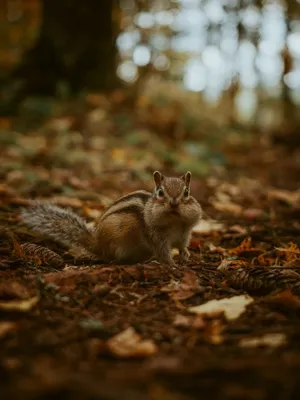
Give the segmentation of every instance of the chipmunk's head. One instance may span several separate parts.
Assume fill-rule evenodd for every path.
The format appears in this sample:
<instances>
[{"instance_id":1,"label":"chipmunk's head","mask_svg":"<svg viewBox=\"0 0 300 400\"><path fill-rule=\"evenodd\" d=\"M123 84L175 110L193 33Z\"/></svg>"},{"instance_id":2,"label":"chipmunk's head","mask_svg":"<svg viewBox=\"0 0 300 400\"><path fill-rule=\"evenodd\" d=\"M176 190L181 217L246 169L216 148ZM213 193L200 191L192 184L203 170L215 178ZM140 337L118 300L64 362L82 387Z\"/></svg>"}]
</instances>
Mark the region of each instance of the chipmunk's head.
<instances>
[{"instance_id":1,"label":"chipmunk's head","mask_svg":"<svg viewBox=\"0 0 300 400\"><path fill-rule=\"evenodd\" d=\"M175 214L179 212L180 205L188 203L190 195L190 188L191 172L187 172L179 178L171 177L166 177L159 172L160 171L155 171L153 174L155 184L154 197L157 203L163 205L171 212Z\"/></svg>"}]
</instances>

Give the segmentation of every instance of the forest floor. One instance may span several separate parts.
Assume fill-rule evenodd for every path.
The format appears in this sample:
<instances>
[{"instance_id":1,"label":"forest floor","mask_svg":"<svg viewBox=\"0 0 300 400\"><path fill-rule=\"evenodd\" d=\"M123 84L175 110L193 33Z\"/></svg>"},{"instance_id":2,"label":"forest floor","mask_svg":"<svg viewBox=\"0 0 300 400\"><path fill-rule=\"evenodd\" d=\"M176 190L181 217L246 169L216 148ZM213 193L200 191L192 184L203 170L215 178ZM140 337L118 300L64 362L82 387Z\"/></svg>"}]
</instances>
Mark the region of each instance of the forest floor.
<instances>
[{"instance_id":1,"label":"forest floor","mask_svg":"<svg viewBox=\"0 0 300 400\"><path fill-rule=\"evenodd\" d=\"M1 120L0 189L0 387L1 399L78 399L167 400L210 399L235 400L300 399L300 393L300 161L299 150L277 146L254 135L223 143L217 150L212 146L199 148L195 145L183 147L189 142L185 129L174 130L174 121L162 122L161 129L169 134L165 137L155 134L159 126L147 126L145 111L128 116L129 110L120 105L113 110L100 97L91 99L96 105L89 115L93 124L66 115L53 118L41 127L32 127L32 122ZM37 197L71 208L91 222L118 196L136 189L152 189L152 171L155 167L171 174L177 174L186 168L193 171L192 193L202 205L205 215L203 223L196 227L191 244L191 258L188 263L173 269L156 263L121 266L75 261L61 246L33 235L21 222L19 211ZM207 302L227 298L232 300L225 311L220 302ZM249 304L242 310L244 299ZM199 306L206 304L205 312Z\"/></svg>"}]
</instances>

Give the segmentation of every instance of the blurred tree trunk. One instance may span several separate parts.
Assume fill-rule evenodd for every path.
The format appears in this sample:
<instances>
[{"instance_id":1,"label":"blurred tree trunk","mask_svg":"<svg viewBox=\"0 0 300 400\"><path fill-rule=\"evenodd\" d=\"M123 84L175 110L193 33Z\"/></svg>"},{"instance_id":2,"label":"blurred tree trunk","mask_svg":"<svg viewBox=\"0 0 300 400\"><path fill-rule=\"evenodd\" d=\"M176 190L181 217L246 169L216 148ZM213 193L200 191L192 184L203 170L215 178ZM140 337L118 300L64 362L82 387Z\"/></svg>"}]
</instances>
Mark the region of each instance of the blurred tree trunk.
<instances>
[{"instance_id":1,"label":"blurred tree trunk","mask_svg":"<svg viewBox=\"0 0 300 400\"><path fill-rule=\"evenodd\" d=\"M67 84L72 94L82 89L95 90L104 90L113 88L116 84L117 80L115 71L116 51L115 47L116 27L113 16L113 12L116 6L117 0L86 0L82 1L66 0L42 0L42 20L39 37L33 47L24 54L22 61L14 72L12 77L14 82L18 82L18 99L22 98L29 94L54 95L57 89L57 83L62 82Z\"/></svg>"}]
</instances>

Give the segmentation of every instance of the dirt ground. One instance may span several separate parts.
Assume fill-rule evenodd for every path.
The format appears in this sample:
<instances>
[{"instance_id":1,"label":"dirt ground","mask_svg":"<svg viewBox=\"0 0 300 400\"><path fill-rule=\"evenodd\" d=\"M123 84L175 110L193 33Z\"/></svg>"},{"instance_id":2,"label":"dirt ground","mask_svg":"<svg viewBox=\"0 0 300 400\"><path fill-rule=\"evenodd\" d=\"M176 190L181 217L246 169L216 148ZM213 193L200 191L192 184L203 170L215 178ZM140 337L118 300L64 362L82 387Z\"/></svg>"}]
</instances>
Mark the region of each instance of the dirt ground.
<instances>
[{"instance_id":1,"label":"dirt ground","mask_svg":"<svg viewBox=\"0 0 300 400\"><path fill-rule=\"evenodd\" d=\"M92 187L112 199L127 191L152 187L151 179L143 186L137 177L114 181L120 187L115 192L100 176L99 181L81 176L79 180L57 171L56 178L40 171L46 184L20 172L1 170L0 205L0 399L28 400L61 398L66 399L183 400L194 399L251 400L300 399L300 210L299 179L300 167L297 154L282 148L263 149L253 146L246 152L235 152L223 177L193 178L193 194L201 203L205 212L205 225L195 231L191 244L191 261L175 269L156 263L120 266L75 261L62 247L34 235L24 227L19 216L20 208L27 205L30 199L41 196L70 207L91 221L106 205L106 200L78 196ZM222 312L211 311L203 315L191 311L190 307L204 304L213 299L229 298L245 294L254 300L238 318L229 319ZM32 171L50 161L44 153L25 155ZM2 159L3 165L16 155L12 143L6 143ZM67 182L77 190L67 195L58 188Z\"/></svg>"}]
</instances>

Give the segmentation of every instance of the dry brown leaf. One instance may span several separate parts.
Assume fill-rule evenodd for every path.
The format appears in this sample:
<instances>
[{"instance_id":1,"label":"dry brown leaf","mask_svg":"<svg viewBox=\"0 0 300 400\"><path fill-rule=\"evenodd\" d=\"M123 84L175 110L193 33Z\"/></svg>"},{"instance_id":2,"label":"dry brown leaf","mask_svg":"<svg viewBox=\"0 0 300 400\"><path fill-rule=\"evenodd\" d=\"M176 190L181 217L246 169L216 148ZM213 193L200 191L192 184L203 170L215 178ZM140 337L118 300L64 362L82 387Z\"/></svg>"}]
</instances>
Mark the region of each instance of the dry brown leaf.
<instances>
[{"instance_id":1,"label":"dry brown leaf","mask_svg":"<svg viewBox=\"0 0 300 400\"><path fill-rule=\"evenodd\" d=\"M219 211L224 212L230 213L239 216L237 215L241 215L243 211L243 208L239 205L230 201L223 202L217 201L212 201L212 204L215 209Z\"/></svg>"},{"instance_id":2,"label":"dry brown leaf","mask_svg":"<svg viewBox=\"0 0 300 400\"><path fill-rule=\"evenodd\" d=\"M5 282L1 282L0 287L0 299L6 300L11 299L24 299L29 297L29 293L26 287L24 286L20 283L16 281L7 281Z\"/></svg>"},{"instance_id":3,"label":"dry brown leaf","mask_svg":"<svg viewBox=\"0 0 300 400\"><path fill-rule=\"evenodd\" d=\"M300 259L300 249L294 242L289 242L286 247L277 247L269 251L263 253L256 257L260 265L268 266L279 265L283 267L290 267L294 265L294 263L296 267Z\"/></svg>"},{"instance_id":4,"label":"dry brown leaf","mask_svg":"<svg viewBox=\"0 0 300 400\"><path fill-rule=\"evenodd\" d=\"M89 206L84 206L83 208L85 215L91 218L96 219L97 219L103 214L103 210L95 209L87 207ZM103 208L104 210L104 207Z\"/></svg>"},{"instance_id":5,"label":"dry brown leaf","mask_svg":"<svg viewBox=\"0 0 300 400\"><path fill-rule=\"evenodd\" d=\"M241 339L239 342L239 347L246 348L267 347L271 347L276 348L284 345L287 343L287 339L285 334L281 333L270 333L259 337L245 338Z\"/></svg>"},{"instance_id":6,"label":"dry brown leaf","mask_svg":"<svg viewBox=\"0 0 300 400\"><path fill-rule=\"evenodd\" d=\"M200 243L199 239L198 239L194 237L192 237L190 241L190 242L189 246L194 249L199 249L201 247L201 243Z\"/></svg>"},{"instance_id":7,"label":"dry brown leaf","mask_svg":"<svg viewBox=\"0 0 300 400\"><path fill-rule=\"evenodd\" d=\"M246 237L248 238L244 239L240 245L234 248L226 250L229 255L240 255L247 252L260 252L263 250L261 249L252 247L252 241L251 237Z\"/></svg>"},{"instance_id":8,"label":"dry brown leaf","mask_svg":"<svg viewBox=\"0 0 300 400\"><path fill-rule=\"evenodd\" d=\"M17 325L16 323L9 321L3 321L1 322L0 323L0 338L2 338L8 333L16 329Z\"/></svg>"},{"instance_id":9,"label":"dry brown leaf","mask_svg":"<svg viewBox=\"0 0 300 400\"><path fill-rule=\"evenodd\" d=\"M107 341L106 346L109 351L114 355L121 358L134 358L147 357L152 355L157 352L157 347L152 340L143 340L136 332L131 326L124 331L116 335Z\"/></svg>"},{"instance_id":10,"label":"dry brown leaf","mask_svg":"<svg viewBox=\"0 0 300 400\"><path fill-rule=\"evenodd\" d=\"M300 297L293 294L291 290L289 289L288 289L272 296L269 296L263 299L263 302L280 306L284 306L286 308L292 309L296 311L300 310Z\"/></svg>"},{"instance_id":11,"label":"dry brown leaf","mask_svg":"<svg viewBox=\"0 0 300 400\"><path fill-rule=\"evenodd\" d=\"M38 302L39 301L39 297L35 296L35 297L28 299L16 301L17 300L9 301L1 301L0 304L0 310L11 311L17 311L23 312L30 311Z\"/></svg>"},{"instance_id":12,"label":"dry brown leaf","mask_svg":"<svg viewBox=\"0 0 300 400\"><path fill-rule=\"evenodd\" d=\"M201 315L192 316L188 316L180 315L180 314L176 316L174 321L173 324L178 327L192 328L199 329L203 329L205 325L205 322Z\"/></svg>"},{"instance_id":13,"label":"dry brown leaf","mask_svg":"<svg viewBox=\"0 0 300 400\"><path fill-rule=\"evenodd\" d=\"M207 245L209 249L209 251L223 254L224 253L226 252L226 249L218 246L218 247L216 246L212 243L208 243Z\"/></svg>"},{"instance_id":14,"label":"dry brown leaf","mask_svg":"<svg viewBox=\"0 0 300 400\"><path fill-rule=\"evenodd\" d=\"M197 293L200 289L198 282L198 278L193 271L185 271L184 276L182 282L178 283L172 280L168 285L161 288L161 291L168 293L171 298L176 301L189 299Z\"/></svg>"},{"instance_id":15,"label":"dry brown leaf","mask_svg":"<svg viewBox=\"0 0 300 400\"><path fill-rule=\"evenodd\" d=\"M3 198L10 198L15 196L16 194L17 193L6 185L4 184L0 184L0 197Z\"/></svg>"},{"instance_id":16,"label":"dry brown leaf","mask_svg":"<svg viewBox=\"0 0 300 400\"><path fill-rule=\"evenodd\" d=\"M238 296L234 296L230 298L225 298L218 300L211 300L204 304L198 306L190 307L189 310L191 312L202 315L209 315L213 313L219 312L223 312L225 316L228 320L233 320L237 318L245 311L247 306L255 300L253 298L247 295L240 295Z\"/></svg>"},{"instance_id":17,"label":"dry brown leaf","mask_svg":"<svg viewBox=\"0 0 300 400\"><path fill-rule=\"evenodd\" d=\"M64 207L80 208L83 206L83 202L81 200L74 198L63 196L59 196L55 197L55 196L51 198L51 203L52 203L59 206Z\"/></svg>"},{"instance_id":18,"label":"dry brown leaf","mask_svg":"<svg viewBox=\"0 0 300 400\"><path fill-rule=\"evenodd\" d=\"M217 269L219 271L226 275L237 269L242 267L245 268L249 267L250 265L247 261L241 260L232 260L224 258L221 262Z\"/></svg>"},{"instance_id":19,"label":"dry brown leaf","mask_svg":"<svg viewBox=\"0 0 300 400\"><path fill-rule=\"evenodd\" d=\"M249 208L243 211L243 216L250 220L259 218L263 216L265 214L263 210L255 208Z\"/></svg>"},{"instance_id":20,"label":"dry brown leaf","mask_svg":"<svg viewBox=\"0 0 300 400\"><path fill-rule=\"evenodd\" d=\"M223 343L224 339L223 335L222 337L222 331L223 333L225 327L221 320L219 319L214 319L205 326L204 335L205 340L212 344L216 344L217 345Z\"/></svg>"},{"instance_id":21,"label":"dry brown leaf","mask_svg":"<svg viewBox=\"0 0 300 400\"><path fill-rule=\"evenodd\" d=\"M297 191L295 192L287 190L275 189L270 189L266 192L269 198L278 200L286 202L288 204L293 206L300 205L300 193Z\"/></svg>"},{"instance_id":22,"label":"dry brown leaf","mask_svg":"<svg viewBox=\"0 0 300 400\"><path fill-rule=\"evenodd\" d=\"M287 246L284 248L275 248L278 256L282 259L284 259L287 263L291 263L296 261L300 261L300 249L295 243L291 242L289 242Z\"/></svg>"},{"instance_id":23,"label":"dry brown leaf","mask_svg":"<svg viewBox=\"0 0 300 400\"><path fill-rule=\"evenodd\" d=\"M278 260L277 254L275 250L269 250L271 251L267 251L257 256L257 258L256 258L260 266L270 266L275 264L279 261Z\"/></svg>"},{"instance_id":24,"label":"dry brown leaf","mask_svg":"<svg viewBox=\"0 0 300 400\"><path fill-rule=\"evenodd\" d=\"M233 232L235 232L241 235L246 235L247 233L247 229L244 227L238 224L236 224L234 225L230 227L229 227L228 231Z\"/></svg>"}]
</instances>

